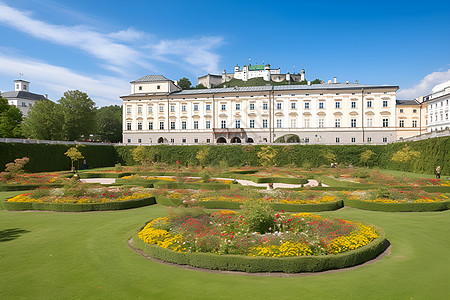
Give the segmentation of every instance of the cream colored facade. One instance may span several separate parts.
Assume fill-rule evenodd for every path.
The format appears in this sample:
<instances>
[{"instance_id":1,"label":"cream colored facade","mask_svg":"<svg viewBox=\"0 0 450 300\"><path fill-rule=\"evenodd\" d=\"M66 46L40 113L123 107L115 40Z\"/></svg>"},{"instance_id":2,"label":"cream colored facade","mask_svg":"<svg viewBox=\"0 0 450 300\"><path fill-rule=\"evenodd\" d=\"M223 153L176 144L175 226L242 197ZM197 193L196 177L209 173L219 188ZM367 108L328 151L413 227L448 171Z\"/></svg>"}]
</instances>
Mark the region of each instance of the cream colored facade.
<instances>
[{"instance_id":1,"label":"cream colored facade","mask_svg":"<svg viewBox=\"0 0 450 300\"><path fill-rule=\"evenodd\" d=\"M396 116L397 120L397 136L399 140L411 137L420 135L427 132L427 126L426 105L422 104L415 100L397 100Z\"/></svg>"},{"instance_id":2,"label":"cream colored facade","mask_svg":"<svg viewBox=\"0 0 450 300\"><path fill-rule=\"evenodd\" d=\"M281 137L298 136L301 143L309 144L380 144L396 141L396 96L397 86L375 86L359 84L344 84L338 83L311 85L294 85L224 88L203 90L181 90L171 81L166 78L164 86L158 76L151 75L132 82L131 94L123 97L123 142L134 144L152 144L161 143L178 144L215 143L272 143Z\"/></svg>"},{"instance_id":3,"label":"cream colored facade","mask_svg":"<svg viewBox=\"0 0 450 300\"><path fill-rule=\"evenodd\" d=\"M428 128L428 132L438 131L442 131L450 128L450 80L443 83L435 86L432 90L431 94L423 97L425 105L427 105Z\"/></svg>"}]
</instances>

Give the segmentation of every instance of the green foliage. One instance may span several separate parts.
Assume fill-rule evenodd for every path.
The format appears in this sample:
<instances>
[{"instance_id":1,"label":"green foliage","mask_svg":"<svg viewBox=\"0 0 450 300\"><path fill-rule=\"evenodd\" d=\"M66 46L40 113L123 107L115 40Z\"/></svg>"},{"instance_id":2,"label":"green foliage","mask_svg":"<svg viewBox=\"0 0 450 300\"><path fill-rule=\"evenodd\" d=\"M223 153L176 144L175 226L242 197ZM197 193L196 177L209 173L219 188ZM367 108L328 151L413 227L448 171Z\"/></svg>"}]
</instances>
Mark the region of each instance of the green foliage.
<instances>
[{"instance_id":1,"label":"green foliage","mask_svg":"<svg viewBox=\"0 0 450 300\"><path fill-rule=\"evenodd\" d=\"M369 149L368 149L361 153L359 159L361 163L365 166L368 166L373 165L373 157L376 156L375 152Z\"/></svg>"},{"instance_id":2,"label":"green foliage","mask_svg":"<svg viewBox=\"0 0 450 300\"><path fill-rule=\"evenodd\" d=\"M245 217L246 223L245 227L247 228L248 232L258 232L261 234L268 232L275 231L275 224L274 220L275 216L275 212L267 202L254 200L256 201L248 201L244 203L242 213Z\"/></svg>"},{"instance_id":3,"label":"green foliage","mask_svg":"<svg viewBox=\"0 0 450 300\"><path fill-rule=\"evenodd\" d=\"M96 137L102 141L107 142L117 143L122 141L122 107L115 105L102 107L97 110L96 117L97 121L96 125Z\"/></svg>"},{"instance_id":4,"label":"green foliage","mask_svg":"<svg viewBox=\"0 0 450 300\"><path fill-rule=\"evenodd\" d=\"M206 88L203 84L199 84L194 88L199 89L206 89L207 87Z\"/></svg>"},{"instance_id":5,"label":"green foliage","mask_svg":"<svg viewBox=\"0 0 450 300\"><path fill-rule=\"evenodd\" d=\"M60 105L45 99L44 100L38 101L30 110L24 121L23 126L24 133L28 138L46 140L64 140L63 132L61 130L64 120L60 107Z\"/></svg>"},{"instance_id":6,"label":"green foliage","mask_svg":"<svg viewBox=\"0 0 450 300\"><path fill-rule=\"evenodd\" d=\"M65 155L71 159L72 165L72 169L74 166L74 162L84 158L84 157L80 151L78 150L78 146L76 147L72 147L65 152Z\"/></svg>"},{"instance_id":7,"label":"green foliage","mask_svg":"<svg viewBox=\"0 0 450 300\"><path fill-rule=\"evenodd\" d=\"M323 83L323 81L319 79L316 79L312 81L311 80L311 84L319 84Z\"/></svg>"},{"instance_id":8,"label":"green foliage","mask_svg":"<svg viewBox=\"0 0 450 300\"><path fill-rule=\"evenodd\" d=\"M14 162L9 163L5 165L5 172L1 172L0 175L0 179L7 180L13 179L17 174L22 174L24 171L24 166L28 163L30 159L28 157L24 157L22 158L18 158L14 160Z\"/></svg>"},{"instance_id":9,"label":"green foliage","mask_svg":"<svg viewBox=\"0 0 450 300\"><path fill-rule=\"evenodd\" d=\"M275 157L278 152L277 149L271 146L263 146L265 147L261 147L261 149L257 154L258 157L262 166L268 167L269 166L273 166L275 165L274 160Z\"/></svg>"},{"instance_id":10,"label":"green foliage","mask_svg":"<svg viewBox=\"0 0 450 300\"><path fill-rule=\"evenodd\" d=\"M200 163L201 166L204 167L206 163L210 150L210 147L206 147L201 149L197 152L196 157Z\"/></svg>"},{"instance_id":11,"label":"green foliage","mask_svg":"<svg viewBox=\"0 0 450 300\"><path fill-rule=\"evenodd\" d=\"M9 138L15 138L22 137L22 132L21 125L23 118L21 111L13 105L8 105L8 100L0 97L0 137Z\"/></svg>"},{"instance_id":12,"label":"green foliage","mask_svg":"<svg viewBox=\"0 0 450 300\"><path fill-rule=\"evenodd\" d=\"M322 155L323 157L327 163L328 164L334 163L337 162L336 155L332 152L329 150L327 150L322 153Z\"/></svg>"},{"instance_id":13,"label":"green foliage","mask_svg":"<svg viewBox=\"0 0 450 300\"><path fill-rule=\"evenodd\" d=\"M353 173L353 176L359 178L366 178L370 177L370 173L369 170L365 169L358 169L357 171Z\"/></svg>"},{"instance_id":14,"label":"green foliage","mask_svg":"<svg viewBox=\"0 0 450 300\"><path fill-rule=\"evenodd\" d=\"M412 150L411 146L405 145L402 149L394 153L392 157L392 160L396 162L403 163L407 163L420 157L420 152L418 151Z\"/></svg>"},{"instance_id":15,"label":"green foliage","mask_svg":"<svg viewBox=\"0 0 450 300\"><path fill-rule=\"evenodd\" d=\"M358 200L344 200L344 205L347 206L361 209L378 211L395 212L423 212L442 211L450 209L450 201L423 203L387 203L373 202L369 202Z\"/></svg>"},{"instance_id":16,"label":"green foliage","mask_svg":"<svg viewBox=\"0 0 450 300\"><path fill-rule=\"evenodd\" d=\"M184 77L178 80L178 86L182 89L184 90L191 89L192 84L188 78Z\"/></svg>"}]
</instances>

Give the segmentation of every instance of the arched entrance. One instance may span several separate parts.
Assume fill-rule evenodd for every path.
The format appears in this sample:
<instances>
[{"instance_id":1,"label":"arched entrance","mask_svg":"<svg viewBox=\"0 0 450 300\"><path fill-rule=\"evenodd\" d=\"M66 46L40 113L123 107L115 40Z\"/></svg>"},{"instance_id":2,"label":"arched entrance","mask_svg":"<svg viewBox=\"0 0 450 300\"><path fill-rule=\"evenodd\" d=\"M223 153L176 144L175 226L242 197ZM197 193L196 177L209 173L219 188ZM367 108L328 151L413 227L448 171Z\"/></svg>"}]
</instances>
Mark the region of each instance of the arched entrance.
<instances>
[{"instance_id":1,"label":"arched entrance","mask_svg":"<svg viewBox=\"0 0 450 300\"><path fill-rule=\"evenodd\" d=\"M241 143L241 139L238 137L234 137L231 139L231 143Z\"/></svg>"},{"instance_id":2,"label":"arched entrance","mask_svg":"<svg viewBox=\"0 0 450 300\"><path fill-rule=\"evenodd\" d=\"M247 143L254 143L254 140L252 138L248 138L247 141Z\"/></svg>"},{"instance_id":3,"label":"arched entrance","mask_svg":"<svg viewBox=\"0 0 450 300\"><path fill-rule=\"evenodd\" d=\"M220 137L217 139L217 143L226 143L227 142L225 138L224 137Z\"/></svg>"},{"instance_id":4,"label":"arched entrance","mask_svg":"<svg viewBox=\"0 0 450 300\"><path fill-rule=\"evenodd\" d=\"M160 143L164 143L164 138L162 137L160 137L157 142Z\"/></svg>"}]
</instances>

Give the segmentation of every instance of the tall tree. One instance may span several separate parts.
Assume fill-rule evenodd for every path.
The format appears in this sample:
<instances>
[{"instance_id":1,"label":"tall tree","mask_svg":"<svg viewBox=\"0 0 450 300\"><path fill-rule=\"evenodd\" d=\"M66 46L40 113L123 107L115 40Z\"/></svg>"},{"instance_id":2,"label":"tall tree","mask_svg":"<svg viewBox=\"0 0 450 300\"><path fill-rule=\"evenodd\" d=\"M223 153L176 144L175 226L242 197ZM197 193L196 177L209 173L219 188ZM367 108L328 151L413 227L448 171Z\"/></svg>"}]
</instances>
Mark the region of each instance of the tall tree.
<instances>
[{"instance_id":1,"label":"tall tree","mask_svg":"<svg viewBox=\"0 0 450 300\"><path fill-rule=\"evenodd\" d=\"M110 142L122 142L122 107L115 105L102 107L97 110L97 130L96 134L101 141Z\"/></svg>"},{"instance_id":2,"label":"tall tree","mask_svg":"<svg viewBox=\"0 0 450 300\"><path fill-rule=\"evenodd\" d=\"M62 131L61 130L63 122L63 117L62 113L60 109L60 105L53 102L49 100L43 100L37 102L30 110L27 116L24 121L23 126L23 131L25 136L29 138L35 139L54 140L59 140L63 139Z\"/></svg>"},{"instance_id":3,"label":"tall tree","mask_svg":"<svg viewBox=\"0 0 450 300\"><path fill-rule=\"evenodd\" d=\"M191 88L192 84L188 78L184 77L180 79L179 79L178 83L179 87L180 87L184 90L189 89Z\"/></svg>"},{"instance_id":4,"label":"tall tree","mask_svg":"<svg viewBox=\"0 0 450 300\"><path fill-rule=\"evenodd\" d=\"M23 118L23 116L21 112L18 108L14 106L9 104L7 99L0 98L0 137L12 138L17 137L22 137L22 132L21 125Z\"/></svg>"},{"instance_id":5,"label":"tall tree","mask_svg":"<svg viewBox=\"0 0 450 300\"><path fill-rule=\"evenodd\" d=\"M63 138L65 140L77 140L84 136L84 138L88 138L90 134L94 133L95 129L96 115L96 111L95 102L89 98L87 94L78 90L66 91L63 97L57 102L59 102L64 121L62 126Z\"/></svg>"}]
</instances>

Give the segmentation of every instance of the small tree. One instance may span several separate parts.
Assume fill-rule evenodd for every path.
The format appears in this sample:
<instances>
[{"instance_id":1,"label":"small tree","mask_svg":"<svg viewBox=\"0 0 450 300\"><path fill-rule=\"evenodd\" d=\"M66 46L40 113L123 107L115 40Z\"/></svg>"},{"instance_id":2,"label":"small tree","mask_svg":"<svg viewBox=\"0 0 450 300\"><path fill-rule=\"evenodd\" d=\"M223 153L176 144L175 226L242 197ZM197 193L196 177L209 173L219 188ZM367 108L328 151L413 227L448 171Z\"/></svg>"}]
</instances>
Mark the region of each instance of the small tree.
<instances>
[{"instance_id":1,"label":"small tree","mask_svg":"<svg viewBox=\"0 0 450 300\"><path fill-rule=\"evenodd\" d=\"M366 150L360 154L360 161L364 166L368 166L371 159L373 157L377 154L371 150L370 149Z\"/></svg>"},{"instance_id":2,"label":"small tree","mask_svg":"<svg viewBox=\"0 0 450 300\"><path fill-rule=\"evenodd\" d=\"M392 161L398 162L404 164L409 162L420 157L420 153L419 151L411 150L413 149L409 146L405 144L405 146L400 150L393 154L392 159Z\"/></svg>"},{"instance_id":3,"label":"small tree","mask_svg":"<svg viewBox=\"0 0 450 300\"><path fill-rule=\"evenodd\" d=\"M178 85L179 87L183 89L183 90L190 89L192 84L191 83L189 79L185 77L184 77L180 79L179 78Z\"/></svg>"},{"instance_id":4,"label":"small tree","mask_svg":"<svg viewBox=\"0 0 450 300\"><path fill-rule=\"evenodd\" d=\"M209 147L201 149L197 152L196 157L203 169L204 165L205 167L206 161L207 160L210 150L210 148Z\"/></svg>"},{"instance_id":5,"label":"small tree","mask_svg":"<svg viewBox=\"0 0 450 300\"><path fill-rule=\"evenodd\" d=\"M322 156L328 163L329 164L336 162L337 158L336 160L336 155L332 152L328 150L329 151L324 152L322 155Z\"/></svg>"},{"instance_id":6,"label":"small tree","mask_svg":"<svg viewBox=\"0 0 450 300\"><path fill-rule=\"evenodd\" d=\"M27 157L22 157L24 158L19 158L14 160L14 162L9 163L5 165L5 172L1 172L0 175L0 179L4 180L8 180L13 178L18 174L22 174L24 171L24 165L28 163L30 159Z\"/></svg>"},{"instance_id":7,"label":"small tree","mask_svg":"<svg viewBox=\"0 0 450 300\"><path fill-rule=\"evenodd\" d=\"M69 148L65 154L67 156L71 159L71 169L74 170L74 162L84 158L84 157L81 152L76 148L78 147L71 147L73 148Z\"/></svg>"},{"instance_id":8,"label":"small tree","mask_svg":"<svg viewBox=\"0 0 450 300\"><path fill-rule=\"evenodd\" d=\"M262 147L260 151L257 154L258 157L261 164L266 167L273 166L275 165L274 159L277 154L277 150L274 148L270 146L265 146L267 147Z\"/></svg>"}]
</instances>

